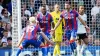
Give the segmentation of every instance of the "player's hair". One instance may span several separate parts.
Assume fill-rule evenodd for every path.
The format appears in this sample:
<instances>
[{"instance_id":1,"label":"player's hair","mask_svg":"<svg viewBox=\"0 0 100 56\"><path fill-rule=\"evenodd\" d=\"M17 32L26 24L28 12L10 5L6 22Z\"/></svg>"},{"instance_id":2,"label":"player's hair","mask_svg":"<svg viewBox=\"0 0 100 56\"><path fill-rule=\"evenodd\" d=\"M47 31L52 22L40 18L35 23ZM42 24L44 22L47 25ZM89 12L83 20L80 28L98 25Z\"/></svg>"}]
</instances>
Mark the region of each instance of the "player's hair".
<instances>
[{"instance_id":1,"label":"player's hair","mask_svg":"<svg viewBox=\"0 0 100 56\"><path fill-rule=\"evenodd\" d=\"M83 6L85 5L78 5L78 7Z\"/></svg>"},{"instance_id":2,"label":"player's hair","mask_svg":"<svg viewBox=\"0 0 100 56\"><path fill-rule=\"evenodd\" d=\"M30 23L36 22L36 21L35 17L30 17L29 20Z\"/></svg>"},{"instance_id":3,"label":"player's hair","mask_svg":"<svg viewBox=\"0 0 100 56\"><path fill-rule=\"evenodd\" d=\"M59 3L55 3L54 5L59 5Z\"/></svg>"},{"instance_id":4,"label":"player's hair","mask_svg":"<svg viewBox=\"0 0 100 56\"><path fill-rule=\"evenodd\" d=\"M40 7L46 8L46 5L44 4Z\"/></svg>"},{"instance_id":5,"label":"player's hair","mask_svg":"<svg viewBox=\"0 0 100 56\"><path fill-rule=\"evenodd\" d=\"M55 8L55 5L59 5L60 4L56 3L54 5Z\"/></svg>"},{"instance_id":6,"label":"player's hair","mask_svg":"<svg viewBox=\"0 0 100 56\"><path fill-rule=\"evenodd\" d=\"M67 4L71 5L72 2L68 0L68 1L65 2L65 4Z\"/></svg>"},{"instance_id":7,"label":"player's hair","mask_svg":"<svg viewBox=\"0 0 100 56\"><path fill-rule=\"evenodd\" d=\"M60 5L57 3L55 3L54 6L56 5Z\"/></svg>"}]
</instances>

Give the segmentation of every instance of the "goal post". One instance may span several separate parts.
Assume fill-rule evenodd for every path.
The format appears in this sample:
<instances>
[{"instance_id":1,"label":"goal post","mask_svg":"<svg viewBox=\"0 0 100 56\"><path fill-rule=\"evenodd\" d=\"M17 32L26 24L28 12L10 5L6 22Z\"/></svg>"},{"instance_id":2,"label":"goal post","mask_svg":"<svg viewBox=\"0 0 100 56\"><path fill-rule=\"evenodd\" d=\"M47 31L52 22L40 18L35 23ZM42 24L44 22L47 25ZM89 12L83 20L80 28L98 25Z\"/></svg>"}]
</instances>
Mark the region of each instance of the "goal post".
<instances>
[{"instance_id":1,"label":"goal post","mask_svg":"<svg viewBox=\"0 0 100 56\"><path fill-rule=\"evenodd\" d=\"M19 0L12 0L12 53L15 54L16 52L17 45L18 41L19 38L20 40L21 34L21 28L22 30L21 21L21 3L20 5L21 1Z\"/></svg>"}]
</instances>

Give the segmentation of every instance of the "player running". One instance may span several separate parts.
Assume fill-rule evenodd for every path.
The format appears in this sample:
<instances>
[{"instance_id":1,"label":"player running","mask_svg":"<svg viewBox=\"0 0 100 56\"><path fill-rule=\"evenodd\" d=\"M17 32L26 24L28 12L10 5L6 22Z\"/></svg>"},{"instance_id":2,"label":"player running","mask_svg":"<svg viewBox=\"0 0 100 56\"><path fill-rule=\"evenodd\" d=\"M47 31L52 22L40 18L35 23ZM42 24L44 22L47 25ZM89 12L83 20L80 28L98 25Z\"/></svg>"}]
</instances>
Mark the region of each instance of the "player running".
<instances>
[{"instance_id":1,"label":"player running","mask_svg":"<svg viewBox=\"0 0 100 56\"><path fill-rule=\"evenodd\" d=\"M54 32L60 24L63 18L64 18L65 22L65 34L68 39L69 40L72 51L73 52L72 55L76 56L76 46L75 42L76 38L75 40L77 33L77 19L76 19L77 17L87 30L89 30L89 28L86 24L81 18L77 12L73 9L71 9L71 6L69 2L68 2L66 3L65 4L65 10L61 13L60 17L61 17L55 26L54 29L50 30L53 32L51 32L53 35Z\"/></svg>"},{"instance_id":2,"label":"player running","mask_svg":"<svg viewBox=\"0 0 100 56\"><path fill-rule=\"evenodd\" d=\"M18 45L17 45L19 48L17 52L16 56L19 56L20 53L23 48L26 48L30 45L34 45L32 46L37 47L44 46L43 42L39 41L37 38L37 32L41 32L40 33L46 41L52 44L54 43L50 41L42 31L41 31L39 26L37 25L35 17L30 17L29 19L30 23L31 24L27 26L19 42L18 41ZM20 47L21 42L22 44Z\"/></svg>"},{"instance_id":3,"label":"player running","mask_svg":"<svg viewBox=\"0 0 100 56\"><path fill-rule=\"evenodd\" d=\"M85 49L87 48L88 42L88 38L86 34L86 30L83 24L78 20L78 25L77 38L78 36L77 41L77 56L84 55L82 54ZM79 7L79 14L82 19L86 22L87 22L87 16L84 12L84 7L85 6L81 5ZM81 43L81 38L83 40L84 44ZM82 49L81 47L82 45Z\"/></svg>"},{"instance_id":4,"label":"player running","mask_svg":"<svg viewBox=\"0 0 100 56\"><path fill-rule=\"evenodd\" d=\"M42 6L41 7L41 12L38 13L37 18L37 19L39 23L40 27L45 34L50 40L51 37L50 33L51 27L52 22L53 24L52 16L50 15L51 14L46 11L46 6L44 5ZM48 56L49 46L49 45L42 37L41 35L40 37L41 41L46 45L42 46L42 54L43 52L42 56Z\"/></svg>"},{"instance_id":5,"label":"player running","mask_svg":"<svg viewBox=\"0 0 100 56\"><path fill-rule=\"evenodd\" d=\"M60 45L62 41L62 32L63 34L62 29L62 23L64 22L61 22L61 23L55 31L54 41L56 45L55 46L53 54L53 56L57 56L56 55L60 56ZM59 5L57 4L54 5L54 10L55 11L51 12L51 14L53 18L54 25L56 25L56 24L60 18L60 14L61 14Z\"/></svg>"}]
</instances>

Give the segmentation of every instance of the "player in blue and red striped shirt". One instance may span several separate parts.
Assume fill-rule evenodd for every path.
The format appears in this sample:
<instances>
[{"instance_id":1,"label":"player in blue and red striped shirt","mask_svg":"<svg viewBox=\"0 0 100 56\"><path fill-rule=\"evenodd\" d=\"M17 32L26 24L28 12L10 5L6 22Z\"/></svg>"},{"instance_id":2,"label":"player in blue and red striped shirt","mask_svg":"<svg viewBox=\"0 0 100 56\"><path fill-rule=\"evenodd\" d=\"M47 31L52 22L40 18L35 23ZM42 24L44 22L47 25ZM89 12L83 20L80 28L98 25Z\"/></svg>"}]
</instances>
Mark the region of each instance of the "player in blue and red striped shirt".
<instances>
[{"instance_id":1,"label":"player in blue and red striped shirt","mask_svg":"<svg viewBox=\"0 0 100 56\"><path fill-rule=\"evenodd\" d=\"M52 31L52 35L55 30L59 25L63 18L65 21L65 34L70 43L71 48L74 56L77 54L75 53L76 52L75 48L76 49L75 39L77 34L77 26L78 28L77 23L77 16L78 18L81 22L86 28L88 31L89 29L89 28L86 24L80 17L78 13L73 9L71 9L71 6L69 2L65 3L65 9L67 10L62 11L61 16L60 15L61 19L59 19L58 23L55 25L54 29L52 29L53 33ZM75 50L75 52L73 51Z\"/></svg>"},{"instance_id":2,"label":"player in blue and red striped shirt","mask_svg":"<svg viewBox=\"0 0 100 56\"><path fill-rule=\"evenodd\" d=\"M40 27L45 34L48 38L51 38L50 33L51 28L51 24L53 24L54 25L52 21L53 21L52 18L52 17L49 12L46 11L46 8L44 4L42 7L41 5L41 11L38 13L37 18L37 19L39 23ZM45 40L41 37L40 37L42 42L46 43L44 44L46 45L42 47L42 51L43 55L41 56L47 56L49 49L49 47L47 46L49 46Z\"/></svg>"},{"instance_id":3,"label":"player in blue and red striped shirt","mask_svg":"<svg viewBox=\"0 0 100 56\"><path fill-rule=\"evenodd\" d=\"M30 23L31 24L27 26L19 42L18 41L18 45L17 45L19 48L17 53L16 56L19 56L20 53L23 48L26 48L30 45L34 45L32 46L37 47L44 46L44 43L39 40L38 40L37 36L37 32L38 32L43 36L43 40L44 39L48 42L52 44L54 43L52 42L51 42L41 30L39 26L36 22L36 21L35 17L30 17L29 19ZM20 47L21 42L22 44Z\"/></svg>"}]
</instances>

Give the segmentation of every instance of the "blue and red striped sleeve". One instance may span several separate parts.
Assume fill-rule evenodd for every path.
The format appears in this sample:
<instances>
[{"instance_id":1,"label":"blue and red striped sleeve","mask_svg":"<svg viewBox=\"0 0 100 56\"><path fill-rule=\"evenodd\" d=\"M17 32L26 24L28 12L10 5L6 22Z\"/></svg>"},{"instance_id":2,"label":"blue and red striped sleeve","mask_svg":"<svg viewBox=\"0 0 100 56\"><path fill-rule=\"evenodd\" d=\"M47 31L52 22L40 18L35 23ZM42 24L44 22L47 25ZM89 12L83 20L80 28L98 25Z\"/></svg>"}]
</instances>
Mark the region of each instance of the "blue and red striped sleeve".
<instances>
[{"instance_id":1,"label":"blue and red striped sleeve","mask_svg":"<svg viewBox=\"0 0 100 56\"><path fill-rule=\"evenodd\" d=\"M60 14L61 19L65 17L63 16L65 11L62 11L61 16Z\"/></svg>"},{"instance_id":2,"label":"blue and red striped sleeve","mask_svg":"<svg viewBox=\"0 0 100 56\"><path fill-rule=\"evenodd\" d=\"M41 32L41 30L39 26L38 27L37 32Z\"/></svg>"},{"instance_id":3,"label":"blue and red striped sleeve","mask_svg":"<svg viewBox=\"0 0 100 56\"><path fill-rule=\"evenodd\" d=\"M50 18L50 22L53 22L53 16L52 18L51 14L49 14Z\"/></svg>"},{"instance_id":4,"label":"blue and red striped sleeve","mask_svg":"<svg viewBox=\"0 0 100 56\"><path fill-rule=\"evenodd\" d=\"M78 12L75 10L73 10L77 18L79 16Z\"/></svg>"},{"instance_id":5,"label":"blue and red striped sleeve","mask_svg":"<svg viewBox=\"0 0 100 56\"><path fill-rule=\"evenodd\" d=\"M39 22L40 15L41 14L37 14L37 17L36 17Z\"/></svg>"}]
</instances>

